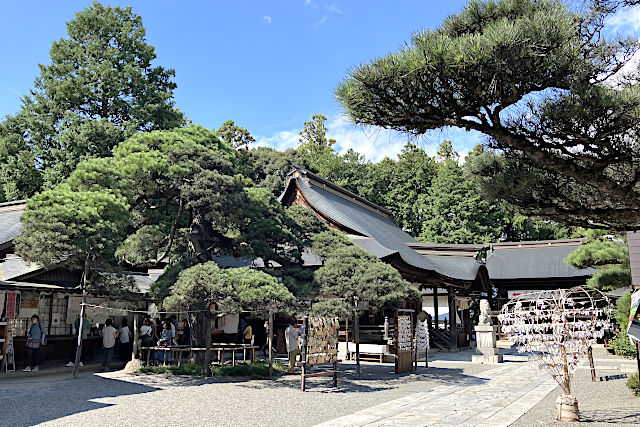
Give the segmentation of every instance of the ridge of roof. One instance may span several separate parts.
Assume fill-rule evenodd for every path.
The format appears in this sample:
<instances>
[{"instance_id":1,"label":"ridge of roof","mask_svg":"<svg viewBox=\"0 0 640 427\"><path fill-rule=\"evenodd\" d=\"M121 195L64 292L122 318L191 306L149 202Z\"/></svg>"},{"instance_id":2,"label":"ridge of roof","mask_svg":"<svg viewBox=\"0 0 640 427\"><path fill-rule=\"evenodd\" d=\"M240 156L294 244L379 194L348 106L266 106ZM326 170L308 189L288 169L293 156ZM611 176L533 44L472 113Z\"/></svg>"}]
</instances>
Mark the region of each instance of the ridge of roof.
<instances>
[{"instance_id":1,"label":"ridge of roof","mask_svg":"<svg viewBox=\"0 0 640 427\"><path fill-rule=\"evenodd\" d=\"M22 199L24 200L19 200L3 202L0 203L0 207L16 205L24 204L26 203L26 199Z\"/></svg>"},{"instance_id":2,"label":"ridge of roof","mask_svg":"<svg viewBox=\"0 0 640 427\"><path fill-rule=\"evenodd\" d=\"M321 187L325 190L330 189L337 195L346 200L353 201L357 201L365 205L365 208L394 222L396 222L392 212L385 208L372 202L316 174L294 163L294 167L295 169L288 174L291 177L295 177L296 172L297 172L306 177L310 181L315 181L322 185L316 185Z\"/></svg>"},{"instance_id":3,"label":"ridge of roof","mask_svg":"<svg viewBox=\"0 0 640 427\"><path fill-rule=\"evenodd\" d=\"M505 242L490 243L491 249L499 249L527 247L529 248L533 247L566 246L580 245L584 242L582 238L572 238L568 239L545 240L533 241Z\"/></svg>"},{"instance_id":4,"label":"ridge of roof","mask_svg":"<svg viewBox=\"0 0 640 427\"><path fill-rule=\"evenodd\" d=\"M413 248L430 248L453 249L476 249L480 250L488 246L488 244L463 244L441 243L434 243L414 242L410 242L406 244Z\"/></svg>"}]
</instances>

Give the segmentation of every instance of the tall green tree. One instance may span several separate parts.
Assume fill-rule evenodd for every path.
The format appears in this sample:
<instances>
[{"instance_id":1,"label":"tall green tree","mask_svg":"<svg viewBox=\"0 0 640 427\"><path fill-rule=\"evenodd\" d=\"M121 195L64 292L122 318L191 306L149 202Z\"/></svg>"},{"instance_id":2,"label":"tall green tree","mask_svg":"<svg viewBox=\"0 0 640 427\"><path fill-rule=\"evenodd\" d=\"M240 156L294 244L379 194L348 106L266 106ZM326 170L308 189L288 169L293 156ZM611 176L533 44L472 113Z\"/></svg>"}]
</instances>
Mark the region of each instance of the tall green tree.
<instances>
[{"instance_id":1,"label":"tall green tree","mask_svg":"<svg viewBox=\"0 0 640 427\"><path fill-rule=\"evenodd\" d=\"M413 235L417 236L424 230L425 222L429 219L427 201L430 193L433 180L437 172L436 164L423 149L412 143L407 143L398 157L386 202L386 206L392 211L399 225Z\"/></svg>"},{"instance_id":2,"label":"tall green tree","mask_svg":"<svg viewBox=\"0 0 640 427\"><path fill-rule=\"evenodd\" d=\"M237 126L233 120L228 120L216 131L216 135L221 139L236 149L249 149L251 145L255 143L255 139L247 129Z\"/></svg>"},{"instance_id":3,"label":"tall green tree","mask_svg":"<svg viewBox=\"0 0 640 427\"><path fill-rule=\"evenodd\" d=\"M316 159L327 151L333 151L332 146L337 142L333 139L326 138L327 129L325 123L327 121L327 117L321 114L314 114L311 120L304 123L303 130L298 134L300 135L299 142L299 149L303 155L310 159Z\"/></svg>"},{"instance_id":4,"label":"tall green tree","mask_svg":"<svg viewBox=\"0 0 640 427\"><path fill-rule=\"evenodd\" d=\"M498 241L502 232L502 216L497 207L484 200L476 190L475 184L466 177L463 168L458 165L457 161L451 159L440 165L439 169L424 203L426 211L424 215L425 219L419 240L427 242L444 243L482 243Z\"/></svg>"},{"instance_id":5,"label":"tall green tree","mask_svg":"<svg viewBox=\"0 0 640 427\"><path fill-rule=\"evenodd\" d=\"M415 33L410 43L398 51L355 68L337 88L337 97L352 120L360 125L375 125L415 134L450 126L478 131L488 136L490 147L501 149L506 155L485 164L480 173L492 193L531 212L568 223L619 229L640 228L640 172L636 136L640 127L640 93L636 82L640 72L637 67L624 75L620 71L638 49L638 40L607 37L604 27L610 14L624 6L624 2L593 2L584 12L559 1L517 0L471 0L460 13L450 16L438 28Z\"/></svg>"},{"instance_id":6,"label":"tall green tree","mask_svg":"<svg viewBox=\"0 0 640 427\"><path fill-rule=\"evenodd\" d=\"M67 25L67 37L53 43L50 52L51 63L40 66L40 73L30 94L24 98L20 111L14 116L8 118L0 137L0 154L6 161L0 167L1 186L9 191L8 196L29 196L39 189L31 178L25 183L5 171L16 163L29 168L28 176L41 174L44 185L51 186L64 180L82 159L110 155L112 148L136 132L160 129L170 129L181 125L185 119L173 106L174 70L153 65L156 55L153 47L147 43L142 18L134 13L131 8L106 7L96 2L78 14Z\"/></svg>"}]
</instances>

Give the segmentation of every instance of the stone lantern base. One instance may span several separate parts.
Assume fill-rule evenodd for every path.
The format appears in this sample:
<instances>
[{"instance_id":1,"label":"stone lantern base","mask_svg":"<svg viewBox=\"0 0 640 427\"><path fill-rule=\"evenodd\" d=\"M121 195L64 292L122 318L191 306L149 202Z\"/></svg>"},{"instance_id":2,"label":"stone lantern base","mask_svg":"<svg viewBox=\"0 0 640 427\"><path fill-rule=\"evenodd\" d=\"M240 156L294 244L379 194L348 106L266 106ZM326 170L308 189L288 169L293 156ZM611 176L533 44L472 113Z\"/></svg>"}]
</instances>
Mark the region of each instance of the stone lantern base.
<instances>
[{"instance_id":1,"label":"stone lantern base","mask_svg":"<svg viewBox=\"0 0 640 427\"><path fill-rule=\"evenodd\" d=\"M496 336L497 326L487 325L479 325L474 327L476 334L476 345L477 343L476 352L477 354L472 356L472 362L477 363L499 363L503 362L503 356L499 354L499 350L496 346Z\"/></svg>"}]
</instances>

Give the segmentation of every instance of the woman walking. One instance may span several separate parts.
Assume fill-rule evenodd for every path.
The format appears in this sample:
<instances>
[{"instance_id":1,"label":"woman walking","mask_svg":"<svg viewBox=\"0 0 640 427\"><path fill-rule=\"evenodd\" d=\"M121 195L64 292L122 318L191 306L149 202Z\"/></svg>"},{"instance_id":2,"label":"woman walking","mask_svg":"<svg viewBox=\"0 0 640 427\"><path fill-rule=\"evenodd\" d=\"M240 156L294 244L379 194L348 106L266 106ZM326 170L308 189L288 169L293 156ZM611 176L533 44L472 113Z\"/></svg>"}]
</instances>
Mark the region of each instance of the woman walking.
<instances>
[{"instance_id":1,"label":"woman walking","mask_svg":"<svg viewBox=\"0 0 640 427\"><path fill-rule=\"evenodd\" d=\"M25 369L23 369L24 372L37 371L39 370L39 351L41 346L45 344L46 336L45 328L39 320L39 316L34 314L31 318L31 325L28 332L26 345L27 349L27 365Z\"/></svg>"}]
</instances>

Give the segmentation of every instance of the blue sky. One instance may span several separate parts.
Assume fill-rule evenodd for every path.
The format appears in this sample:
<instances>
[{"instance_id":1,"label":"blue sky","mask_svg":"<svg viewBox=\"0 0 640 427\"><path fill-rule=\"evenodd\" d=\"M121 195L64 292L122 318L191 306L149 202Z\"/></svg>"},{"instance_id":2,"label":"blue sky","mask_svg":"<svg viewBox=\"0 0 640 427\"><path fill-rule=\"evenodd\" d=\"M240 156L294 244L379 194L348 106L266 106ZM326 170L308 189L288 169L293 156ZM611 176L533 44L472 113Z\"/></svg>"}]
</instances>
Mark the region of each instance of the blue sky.
<instances>
[{"instance_id":1,"label":"blue sky","mask_svg":"<svg viewBox=\"0 0 640 427\"><path fill-rule=\"evenodd\" d=\"M102 2L111 5L132 6L134 11L143 17L148 42L155 47L158 58L156 64L175 69L178 88L175 92L176 105L195 123L215 129L229 118L250 130L260 144L283 149L297 145L297 133L315 112L328 116L329 135L338 141L338 151L353 148L375 161L396 155L407 140L406 136L376 129L355 128L342 117L340 108L334 99L333 91L351 67L396 50L417 30L435 27L447 16L460 10L466 2L461 0L437 1L330 1L312 0L264 1L216 1L182 2L155 0L156 1ZM0 38L4 40L3 65L0 69L0 117L18 110L21 96L28 92L39 72L38 63L49 63L48 52L52 41L66 36L65 22L89 5L90 1L22 2L13 1L0 5ZM449 130L428 135L418 142L431 153L442 139L452 139L457 150L463 155L482 139L478 134ZM620 25L635 25L638 19Z\"/></svg>"}]
</instances>

